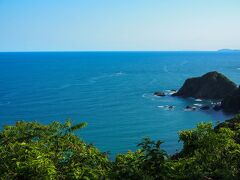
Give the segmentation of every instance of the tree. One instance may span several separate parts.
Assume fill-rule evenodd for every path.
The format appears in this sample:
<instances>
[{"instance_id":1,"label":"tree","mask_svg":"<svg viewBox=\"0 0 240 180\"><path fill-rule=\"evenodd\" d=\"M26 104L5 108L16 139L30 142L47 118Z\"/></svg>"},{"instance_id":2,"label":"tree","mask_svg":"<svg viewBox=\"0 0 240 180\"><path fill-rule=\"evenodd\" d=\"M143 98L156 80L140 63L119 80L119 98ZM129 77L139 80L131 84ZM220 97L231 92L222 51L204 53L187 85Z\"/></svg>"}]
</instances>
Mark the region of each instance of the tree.
<instances>
[{"instance_id":1,"label":"tree","mask_svg":"<svg viewBox=\"0 0 240 180\"><path fill-rule=\"evenodd\" d=\"M225 179L236 179L239 171L240 146L234 139L236 133L228 128L222 128L217 131L214 130L211 123L200 123L195 129L182 131L179 136L181 141L183 141L183 149L179 156L177 163L178 170L180 174L184 174L186 178L196 178L200 179L202 178Z\"/></svg>"},{"instance_id":2,"label":"tree","mask_svg":"<svg viewBox=\"0 0 240 180\"><path fill-rule=\"evenodd\" d=\"M0 134L0 176L3 180L10 177L13 179L85 179L100 179L106 177L109 172L110 164L106 154L102 153L92 145L87 144L73 134L73 132L84 127L87 123L82 123L72 126L70 120L63 124L58 122L54 122L49 125L42 125L36 122L26 122L20 121L14 126L5 126L3 130Z\"/></svg>"},{"instance_id":3,"label":"tree","mask_svg":"<svg viewBox=\"0 0 240 180\"><path fill-rule=\"evenodd\" d=\"M5 126L0 133L0 179L117 179L142 180L193 179L238 179L240 176L240 125L239 116L236 117L214 128L211 123L199 123L195 129L181 131L179 134L179 140L183 142L183 148L179 153L169 156L161 147L162 141L153 141L149 138L143 139L135 152L129 151L124 154L117 154L115 161L110 161L106 153L102 153L92 145L86 143L73 133L87 125L84 122L73 126L69 120L64 123L54 122L48 125L43 125L36 122L27 122L21 121L17 122L15 126Z\"/></svg>"}]
</instances>

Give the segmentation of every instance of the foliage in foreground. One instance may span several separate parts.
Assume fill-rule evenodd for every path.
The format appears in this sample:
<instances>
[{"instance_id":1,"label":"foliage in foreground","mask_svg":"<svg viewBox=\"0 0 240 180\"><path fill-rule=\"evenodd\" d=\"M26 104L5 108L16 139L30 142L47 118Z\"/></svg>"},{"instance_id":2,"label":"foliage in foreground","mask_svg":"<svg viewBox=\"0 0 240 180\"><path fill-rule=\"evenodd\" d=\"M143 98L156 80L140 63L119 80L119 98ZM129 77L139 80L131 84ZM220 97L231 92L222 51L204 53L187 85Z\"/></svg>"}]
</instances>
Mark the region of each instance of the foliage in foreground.
<instances>
[{"instance_id":1,"label":"foliage in foreground","mask_svg":"<svg viewBox=\"0 0 240 180\"><path fill-rule=\"evenodd\" d=\"M74 126L68 121L63 124L58 122L54 122L48 125L43 125L36 122L17 122L15 126L5 126L0 135L0 178L3 179L238 179L240 175L240 116L237 116L229 122L235 122L233 123L224 124L214 129L211 123L199 123L195 129L182 131L179 134L179 140L183 142L183 148L181 152L170 156L160 147L162 143L161 141L153 141L146 137L139 145L139 149L134 152L130 151L127 153L117 155L114 161L109 160L106 154L101 152L92 145L87 144L74 134L75 131L85 126L85 122Z\"/></svg>"},{"instance_id":2,"label":"foliage in foreground","mask_svg":"<svg viewBox=\"0 0 240 180\"><path fill-rule=\"evenodd\" d=\"M71 126L70 120L64 124L54 122L49 125L42 125L36 122L17 122L15 126L5 126L3 131L0 134L0 175L2 179L6 179L10 178L15 179L88 179L97 179L108 176L109 168L109 161L107 156L91 145L88 145L73 134L73 131L81 128L86 124L82 123L75 126Z\"/></svg>"}]
</instances>

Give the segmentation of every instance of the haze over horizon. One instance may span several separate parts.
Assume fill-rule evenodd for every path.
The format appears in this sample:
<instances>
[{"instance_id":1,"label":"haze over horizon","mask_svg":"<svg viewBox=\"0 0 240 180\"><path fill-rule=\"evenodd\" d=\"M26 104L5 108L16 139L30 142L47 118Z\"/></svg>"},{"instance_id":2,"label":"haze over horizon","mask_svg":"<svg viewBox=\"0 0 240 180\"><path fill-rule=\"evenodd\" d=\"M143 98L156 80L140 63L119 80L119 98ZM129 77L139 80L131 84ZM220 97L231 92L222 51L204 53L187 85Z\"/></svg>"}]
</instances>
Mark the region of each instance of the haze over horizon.
<instances>
[{"instance_id":1,"label":"haze over horizon","mask_svg":"<svg viewBox=\"0 0 240 180\"><path fill-rule=\"evenodd\" d=\"M0 20L1 24L0 33L0 52L17 51L184 51L188 50L192 51L201 50L240 49L240 38L239 34L240 30L240 1L234 0L225 1L223 0L215 0L209 1L205 0L194 2L189 0L177 1L178 0L162 1L153 0L145 1L141 0L123 1L109 1L105 0L101 1L92 0L86 1L81 0L63 1L42 1L38 0L34 1L26 0L20 1L12 0L14 1L0 0Z\"/></svg>"}]
</instances>

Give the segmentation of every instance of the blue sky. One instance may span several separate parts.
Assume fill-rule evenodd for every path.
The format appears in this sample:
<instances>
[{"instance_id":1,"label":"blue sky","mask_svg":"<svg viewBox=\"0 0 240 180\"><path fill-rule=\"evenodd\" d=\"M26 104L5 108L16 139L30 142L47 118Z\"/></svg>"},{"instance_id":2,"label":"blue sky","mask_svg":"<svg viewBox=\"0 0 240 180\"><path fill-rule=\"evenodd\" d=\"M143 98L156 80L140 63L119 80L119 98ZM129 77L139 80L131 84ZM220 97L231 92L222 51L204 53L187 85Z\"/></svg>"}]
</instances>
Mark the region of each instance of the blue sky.
<instances>
[{"instance_id":1,"label":"blue sky","mask_svg":"<svg viewBox=\"0 0 240 180\"><path fill-rule=\"evenodd\" d=\"M104 51L127 50L131 51L144 50L172 50L214 50L224 48L240 49L240 0L0 0L0 51Z\"/></svg>"}]
</instances>

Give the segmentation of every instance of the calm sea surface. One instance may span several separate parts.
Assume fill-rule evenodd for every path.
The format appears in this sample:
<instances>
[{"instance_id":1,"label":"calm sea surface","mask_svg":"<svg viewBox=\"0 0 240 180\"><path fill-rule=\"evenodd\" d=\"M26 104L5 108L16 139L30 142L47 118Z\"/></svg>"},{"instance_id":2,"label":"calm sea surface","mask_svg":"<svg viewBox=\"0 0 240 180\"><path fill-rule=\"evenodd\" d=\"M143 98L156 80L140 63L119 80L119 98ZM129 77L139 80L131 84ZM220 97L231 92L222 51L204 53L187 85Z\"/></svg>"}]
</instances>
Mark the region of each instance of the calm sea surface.
<instances>
[{"instance_id":1,"label":"calm sea surface","mask_svg":"<svg viewBox=\"0 0 240 180\"><path fill-rule=\"evenodd\" d=\"M193 52L82 52L48 52L43 53L0 53L0 126L7 124L13 124L18 120L36 120L43 123L48 123L55 120L63 121L69 117L76 123L84 121L88 122L88 126L77 134L89 143L93 143L103 151L110 151L112 157L118 153L136 149L137 145L143 137L150 137L155 140L160 139L165 142L163 146L170 154L181 148L177 133L181 130L195 127L196 123L203 121L210 121L216 123L232 116L220 112L208 111L199 111L192 112L184 111L185 105L198 104L205 104L210 102L198 101L191 99L183 99L169 96L163 97L156 97L152 95L154 91L161 90L167 92L172 89L178 89L183 83L186 78L201 75L207 72L216 70L223 73L236 83L240 84L240 53ZM161 106L170 105L176 106L174 110L168 110Z\"/></svg>"}]
</instances>

